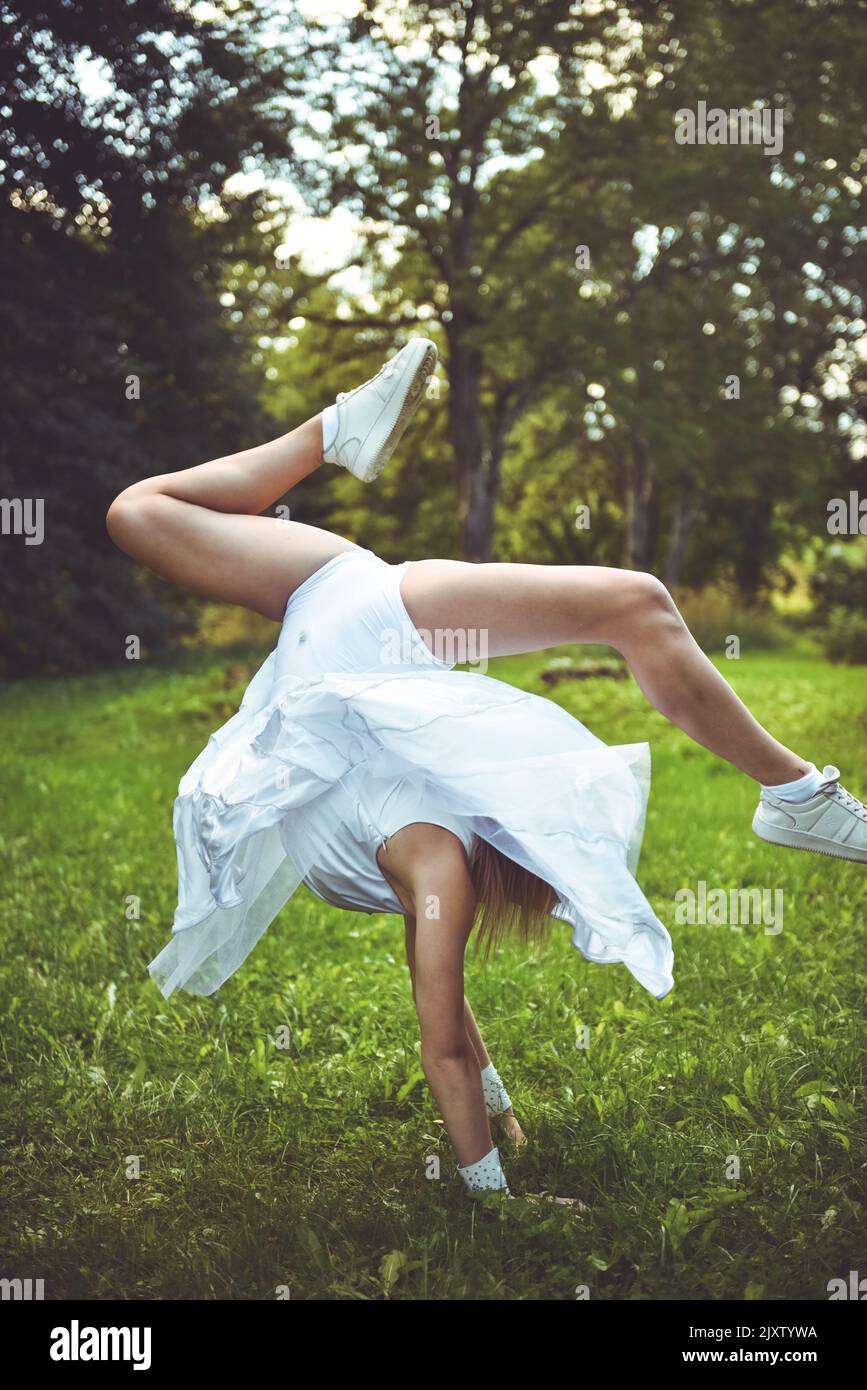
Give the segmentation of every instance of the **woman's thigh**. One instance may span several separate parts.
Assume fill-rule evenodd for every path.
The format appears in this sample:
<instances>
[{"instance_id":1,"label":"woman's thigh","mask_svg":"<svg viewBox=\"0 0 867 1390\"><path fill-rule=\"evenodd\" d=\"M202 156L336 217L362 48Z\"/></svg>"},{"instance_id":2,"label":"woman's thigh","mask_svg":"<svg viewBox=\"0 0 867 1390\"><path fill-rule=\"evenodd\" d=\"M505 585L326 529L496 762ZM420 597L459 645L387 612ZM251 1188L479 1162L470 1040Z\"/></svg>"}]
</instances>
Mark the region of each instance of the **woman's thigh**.
<instances>
[{"instance_id":1,"label":"woman's thigh","mask_svg":"<svg viewBox=\"0 0 867 1390\"><path fill-rule=\"evenodd\" d=\"M414 562L408 566L401 583L402 598L416 627L430 632L436 641L437 631L462 633L475 640L474 650L484 650L490 656L513 655L571 642L617 644L644 588L657 582L649 576L609 567L507 563L478 563L433 559Z\"/></svg>"},{"instance_id":2,"label":"woman's thigh","mask_svg":"<svg viewBox=\"0 0 867 1390\"><path fill-rule=\"evenodd\" d=\"M303 582L337 554L359 548L351 542L319 528L278 518L222 513L160 493L133 494L133 489L116 501L109 514L109 531L121 549L166 579L217 600L240 605L280 622L289 597Z\"/></svg>"}]
</instances>

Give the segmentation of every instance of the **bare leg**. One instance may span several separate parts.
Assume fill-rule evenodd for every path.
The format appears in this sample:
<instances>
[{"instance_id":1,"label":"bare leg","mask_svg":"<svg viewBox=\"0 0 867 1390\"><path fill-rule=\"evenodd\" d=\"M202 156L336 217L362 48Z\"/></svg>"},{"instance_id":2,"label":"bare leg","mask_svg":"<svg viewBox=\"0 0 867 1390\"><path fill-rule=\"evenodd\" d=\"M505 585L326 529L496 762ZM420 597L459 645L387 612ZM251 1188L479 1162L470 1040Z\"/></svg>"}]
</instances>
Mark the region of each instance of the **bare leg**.
<instances>
[{"instance_id":1,"label":"bare leg","mask_svg":"<svg viewBox=\"0 0 867 1390\"><path fill-rule=\"evenodd\" d=\"M490 655L521 653L568 642L600 642L621 650L649 702L697 741L766 785L790 781L807 770L807 763L764 731L695 643L664 586L650 575L602 567L544 566L524 564L470 564L443 559L413 563L403 580L402 594L417 627L487 631ZM118 547L162 576L215 599L240 604L279 622L292 592L332 557L357 546L321 528L256 515L322 464L321 417L317 415L294 431L250 450L133 484L112 503L106 523Z\"/></svg>"},{"instance_id":2,"label":"bare leg","mask_svg":"<svg viewBox=\"0 0 867 1390\"><path fill-rule=\"evenodd\" d=\"M336 554L356 548L353 543L325 530L290 521L256 515L322 464L321 416L317 415L294 431L260 446L173 473L159 475L136 483L122 493L110 507L106 522L112 539L125 552L165 578L217 600L240 604L279 622L289 597L299 585Z\"/></svg>"},{"instance_id":3,"label":"bare leg","mask_svg":"<svg viewBox=\"0 0 867 1390\"><path fill-rule=\"evenodd\" d=\"M624 654L634 678L651 704L695 740L761 783L771 785L793 780L808 770L808 763L774 739L755 719L694 641L666 588L651 575L603 567L555 566L424 560L410 566L402 581L402 595L415 626L434 633L437 629L486 632L489 655L519 654L565 643L603 643Z\"/></svg>"}]
</instances>

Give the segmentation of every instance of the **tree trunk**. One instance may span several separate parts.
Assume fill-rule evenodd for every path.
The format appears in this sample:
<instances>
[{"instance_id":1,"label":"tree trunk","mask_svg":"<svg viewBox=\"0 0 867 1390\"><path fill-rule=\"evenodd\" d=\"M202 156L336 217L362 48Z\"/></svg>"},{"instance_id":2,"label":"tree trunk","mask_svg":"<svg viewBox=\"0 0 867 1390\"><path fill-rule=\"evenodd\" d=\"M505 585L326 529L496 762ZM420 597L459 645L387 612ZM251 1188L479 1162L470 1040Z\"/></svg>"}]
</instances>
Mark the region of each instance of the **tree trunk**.
<instances>
[{"instance_id":1,"label":"tree trunk","mask_svg":"<svg viewBox=\"0 0 867 1390\"><path fill-rule=\"evenodd\" d=\"M687 541L699 511L699 501L698 490L694 480L688 477L679 487L676 500L671 532L668 545L665 570L665 581L668 587L674 587L679 583Z\"/></svg>"},{"instance_id":2,"label":"tree trunk","mask_svg":"<svg viewBox=\"0 0 867 1390\"><path fill-rule=\"evenodd\" d=\"M463 559L475 562L491 559L493 540L495 489L486 467L486 454L482 432L480 388L481 370L481 355L477 350L467 348L461 341L460 329L450 335L449 394L449 434L456 464L459 512L461 553Z\"/></svg>"},{"instance_id":3,"label":"tree trunk","mask_svg":"<svg viewBox=\"0 0 867 1390\"><path fill-rule=\"evenodd\" d=\"M625 562L627 567L636 570L649 570L652 565L656 543L658 520L658 482L644 443L640 439L633 438L626 470L626 529Z\"/></svg>"}]
</instances>

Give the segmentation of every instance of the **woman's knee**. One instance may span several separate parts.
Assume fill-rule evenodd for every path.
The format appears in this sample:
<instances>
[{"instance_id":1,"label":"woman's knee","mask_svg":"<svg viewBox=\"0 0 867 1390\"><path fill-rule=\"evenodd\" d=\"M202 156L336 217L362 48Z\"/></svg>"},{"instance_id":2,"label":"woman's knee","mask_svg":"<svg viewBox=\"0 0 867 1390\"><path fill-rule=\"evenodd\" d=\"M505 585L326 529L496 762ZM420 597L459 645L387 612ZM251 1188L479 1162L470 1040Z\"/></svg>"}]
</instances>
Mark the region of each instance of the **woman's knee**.
<instances>
[{"instance_id":1,"label":"woman's knee","mask_svg":"<svg viewBox=\"0 0 867 1390\"><path fill-rule=\"evenodd\" d=\"M649 572L619 570L619 602L615 645L628 645L636 640L658 640L668 634L672 635L684 628L683 620L666 585Z\"/></svg>"},{"instance_id":2,"label":"woman's knee","mask_svg":"<svg viewBox=\"0 0 867 1390\"><path fill-rule=\"evenodd\" d=\"M120 549L127 551L138 544L141 538L148 534L159 521L161 509L167 500L159 494L141 488L139 484L134 484L118 495L111 504L106 515L106 526L109 536Z\"/></svg>"}]
</instances>

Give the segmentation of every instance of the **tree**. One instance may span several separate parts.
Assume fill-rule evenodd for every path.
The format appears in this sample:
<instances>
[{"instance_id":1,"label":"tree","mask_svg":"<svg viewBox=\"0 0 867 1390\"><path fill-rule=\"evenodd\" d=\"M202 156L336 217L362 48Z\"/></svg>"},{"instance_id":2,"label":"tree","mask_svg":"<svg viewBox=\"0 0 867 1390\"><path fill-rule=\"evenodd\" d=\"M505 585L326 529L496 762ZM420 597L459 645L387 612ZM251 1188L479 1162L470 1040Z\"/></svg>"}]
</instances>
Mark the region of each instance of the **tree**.
<instances>
[{"instance_id":1,"label":"tree","mask_svg":"<svg viewBox=\"0 0 867 1390\"><path fill-rule=\"evenodd\" d=\"M770 414L809 420L831 356L840 356L855 388L861 376L852 346L861 333L863 257L858 227L864 104L857 69L859 14L828 0L755 4L718 0L696 7L665 7L646 2L532 6L501 0L366 6L340 29L329 19L297 33L290 63L310 77L295 120L310 135L292 168L317 214L343 204L357 215L375 246L387 228L402 248L391 284L404 292L371 321L393 331L420 324L419 311L436 313L447 349L449 435L455 460L464 556L480 560L491 555L503 457L522 414L549 394L578 389L582 417L589 384L616 394L621 411L600 431L621 480L627 563L679 574L708 493L720 423L719 378L699 375L696 361L710 360L700 341L710 304L718 343L730 347L743 378L758 381ZM788 120L785 148L771 158L757 147L679 146L674 138L676 112L724 92L727 106L779 105ZM796 379L799 401L794 411L767 396ZM748 493L753 469L742 437L738 455ZM693 409L688 419L677 395L684 383ZM658 353L665 332L686 334ZM651 250L636 239L656 234ZM653 363L669 374L663 388Z\"/></svg>"},{"instance_id":2,"label":"tree","mask_svg":"<svg viewBox=\"0 0 867 1390\"><path fill-rule=\"evenodd\" d=\"M9 501L44 500L45 536L39 545L4 525L0 670L11 672L84 668L123 655L126 636L134 634L152 651L184 626L133 573L105 536L104 513L113 495L139 476L182 466L241 445L260 424L258 375L247 368L249 330L230 322L218 301L222 277L222 243L234 219L248 217L252 204L234 203L223 193L226 177L250 155L274 157L283 148L284 134L261 109L272 104L280 74L260 57L245 26L263 20L264 7L244 4L206 24L168 0L140 0L134 7L78 0L62 5L0 3L0 105L5 106L0 177L0 247L6 272L0 294L5 395L0 446L0 492Z\"/></svg>"}]
</instances>

